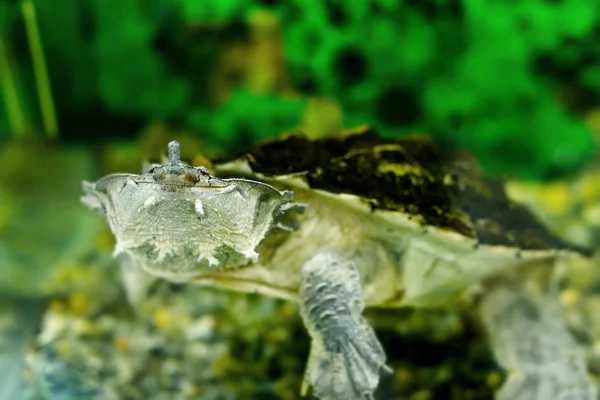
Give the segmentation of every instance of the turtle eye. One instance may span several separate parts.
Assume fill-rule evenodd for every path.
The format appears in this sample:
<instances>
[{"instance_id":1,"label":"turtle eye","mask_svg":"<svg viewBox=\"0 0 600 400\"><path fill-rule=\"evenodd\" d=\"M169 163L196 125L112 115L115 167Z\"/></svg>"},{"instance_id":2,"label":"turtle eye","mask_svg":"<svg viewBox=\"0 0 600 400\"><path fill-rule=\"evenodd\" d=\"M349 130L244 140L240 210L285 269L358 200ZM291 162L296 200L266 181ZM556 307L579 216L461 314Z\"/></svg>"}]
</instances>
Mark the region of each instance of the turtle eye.
<instances>
[{"instance_id":1,"label":"turtle eye","mask_svg":"<svg viewBox=\"0 0 600 400\"><path fill-rule=\"evenodd\" d=\"M148 165L147 169L147 173L152 173L156 171L158 167L159 168L162 166L158 163L152 163Z\"/></svg>"}]
</instances>

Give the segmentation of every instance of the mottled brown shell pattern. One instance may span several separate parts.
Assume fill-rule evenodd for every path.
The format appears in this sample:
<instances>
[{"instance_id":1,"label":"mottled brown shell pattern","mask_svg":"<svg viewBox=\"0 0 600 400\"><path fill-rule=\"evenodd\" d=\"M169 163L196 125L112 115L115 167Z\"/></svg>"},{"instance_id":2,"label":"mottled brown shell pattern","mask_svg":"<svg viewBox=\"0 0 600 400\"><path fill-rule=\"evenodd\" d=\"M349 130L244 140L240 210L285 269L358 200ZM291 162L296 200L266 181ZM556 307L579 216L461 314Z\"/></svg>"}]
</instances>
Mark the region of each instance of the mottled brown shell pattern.
<instances>
[{"instance_id":1,"label":"mottled brown shell pattern","mask_svg":"<svg viewBox=\"0 0 600 400\"><path fill-rule=\"evenodd\" d=\"M325 139L311 140L300 134L293 133L258 144L239 156L246 158L254 172L269 176L301 174L310 187L336 193L345 193L361 196L374 212L381 210L393 211L405 214L425 227L431 226L450 231L475 239L482 245L497 245L529 250L564 249L589 254L588 250L571 245L547 230L526 207L511 200L507 195L502 180L482 177L475 161L466 153L447 153L440 150L428 136L414 136L391 139L382 139L374 129L363 127L347 131L338 137Z\"/></svg>"}]
</instances>

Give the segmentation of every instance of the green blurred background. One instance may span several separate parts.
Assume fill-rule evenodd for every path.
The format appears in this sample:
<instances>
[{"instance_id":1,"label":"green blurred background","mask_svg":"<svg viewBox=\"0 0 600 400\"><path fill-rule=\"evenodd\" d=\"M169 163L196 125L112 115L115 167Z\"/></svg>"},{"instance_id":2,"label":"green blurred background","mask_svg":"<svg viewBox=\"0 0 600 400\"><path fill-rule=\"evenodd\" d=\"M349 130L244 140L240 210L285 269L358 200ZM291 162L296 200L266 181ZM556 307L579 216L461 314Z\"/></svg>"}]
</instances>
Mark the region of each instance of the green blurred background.
<instances>
[{"instance_id":1,"label":"green blurred background","mask_svg":"<svg viewBox=\"0 0 600 400\"><path fill-rule=\"evenodd\" d=\"M312 0L175 0L129 1L110 0L6 1L0 2L0 55L3 95L0 110L0 139L39 134L46 128L62 142L102 141L111 138L132 138L151 122L162 121L190 131L209 145L221 149L231 149L293 129L308 126L318 136L338 126L375 125L386 136L423 131L440 139L446 146L471 148L489 172L528 178L556 178L579 168L591 155L594 144L591 133L597 120L600 90L599 3L586 0L523 0L518 2L469 0ZM39 95L36 85L36 58L44 64L51 95ZM33 41L32 24L36 25L41 47ZM35 9L35 21L28 9Z\"/></svg>"},{"instance_id":2,"label":"green blurred background","mask_svg":"<svg viewBox=\"0 0 600 400\"><path fill-rule=\"evenodd\" d=\"M167 140L180 139L187 160L197 160L240 150L251 143L297 129L314 138L336 135L341 129L370 124L387 137L416 133L433 135L444 149L471 149L487 174L528 182L511 186L515 196L535 207L542 217L567 238L592 247L600 245L600 174L594 159L600 127L600 2L585 0L154 0L0 0L0 340L0 399L11 398L21 383L14 375L28 337L50 315L74 315L87 321L102 313L100 303L125 302L111 256L112 236L102 221L79 204L80 183L114 171L140 172L142 160L157 158ZM382 337L397 348L415 352L414 365L430 364L416 372L409 364L394 364L400 392L418 399L442 398L450 386L458 398L486 398L502 379L477 337L479 331L457 313L413 318L413 325L396 326L384 317ZM260 398L295 398L308 343L304 340L292 361L283 358L280 386L269 386L274 379L268 365L269 357L286 352L289 332L274 340L271 356L235 356L240 362L253 363L258 371L244 382L253 386L263 375L265 388ZM263 315L229 324L252 337L282 324L280 303L260 303ZM207 294L212 306L194 313L227 314L228 299L246 305L244 298ZM209 379L249 377L245 367L230 363ZM420 347L440 347L439 360L418 360ZM165 309L150 306L149 324L164 325ZM231 336L228 340L251 348L264 349L263 342ZM588 270L577 282L594 285L600 279ZM285 325L301 332L300 322L288 313ZM72 398L74 392L54 392L53 399ZM57 358L54 347L41 359ZM590 312L600 309L598 295ZM182 296L200 296L191 290ZM172 343L168 335L159 340ZM584 306L570 302L578 310Z\"/></svg>"}]
</instances>

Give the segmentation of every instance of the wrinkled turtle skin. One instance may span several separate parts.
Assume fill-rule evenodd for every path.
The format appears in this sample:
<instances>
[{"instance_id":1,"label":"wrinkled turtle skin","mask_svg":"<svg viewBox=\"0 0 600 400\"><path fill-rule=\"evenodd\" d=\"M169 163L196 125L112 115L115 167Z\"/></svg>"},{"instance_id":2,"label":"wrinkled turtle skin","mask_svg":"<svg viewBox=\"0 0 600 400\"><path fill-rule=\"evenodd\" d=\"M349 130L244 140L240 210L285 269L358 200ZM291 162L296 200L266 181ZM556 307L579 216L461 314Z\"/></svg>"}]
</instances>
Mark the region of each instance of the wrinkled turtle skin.
<instances>
[{"instance_id":1,"label":"wrinkled turtle skin","mask_svg":"<svg viewBox=\"0 0 600 400\"><path fill-rule=\"evenodd\" d=\"M449 155L439 151L434 142L424 137L381 139L373 129L360 128L330 139L309 140L296 133L262 143L231 159L216 160L210 170L181 163L178 142L169 143L169 163L153 166L142 174L114 174L84 185L84 203L105 216L116 238L115 254L122 262L124 281L133 304L143 297L151 277L221 287L232 290L262 294L299 302L301 317L312 339L303 392L309 388L320 399L372 399L382 373L390 372L383 347L362 314L365 307L445 307L457 299L471 299L479 310L498 364L509 374L498 394L497 399L595 399L595 388L589 383L584 358L563 324L555 294L558 274L570 259L590 256L590 252L559 239L534 218L526 208L509 199L501 181L481 178L475 163L467 155Z\"/></svg>"}]
</instances>

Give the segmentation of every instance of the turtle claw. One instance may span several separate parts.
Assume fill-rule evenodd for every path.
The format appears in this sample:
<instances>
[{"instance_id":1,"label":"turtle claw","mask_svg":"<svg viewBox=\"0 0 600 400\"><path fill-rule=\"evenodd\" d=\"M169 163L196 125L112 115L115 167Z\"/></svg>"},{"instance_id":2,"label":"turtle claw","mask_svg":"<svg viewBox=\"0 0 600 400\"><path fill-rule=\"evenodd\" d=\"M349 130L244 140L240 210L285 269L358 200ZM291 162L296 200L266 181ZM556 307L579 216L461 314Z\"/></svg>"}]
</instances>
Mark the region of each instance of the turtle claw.
<instances>
[{"instance_id":1,"label":"turtle claw","mask_svg":"<svg viewBox=\"0 0 600 400\"><path fill-rule=\"evenodd\" d=\"M379 383L380 370L391 372L390 368L385 365L385 355L380 344L371 328L367 325L353 327L333 337L324 338L322 344L314 340L307 371L307 380L313 388L314 393L319 399L326 400L342 399L355 400L374 399L373 394Z\"/></svg>"}]
</instances>

